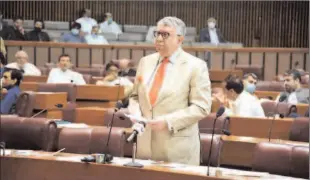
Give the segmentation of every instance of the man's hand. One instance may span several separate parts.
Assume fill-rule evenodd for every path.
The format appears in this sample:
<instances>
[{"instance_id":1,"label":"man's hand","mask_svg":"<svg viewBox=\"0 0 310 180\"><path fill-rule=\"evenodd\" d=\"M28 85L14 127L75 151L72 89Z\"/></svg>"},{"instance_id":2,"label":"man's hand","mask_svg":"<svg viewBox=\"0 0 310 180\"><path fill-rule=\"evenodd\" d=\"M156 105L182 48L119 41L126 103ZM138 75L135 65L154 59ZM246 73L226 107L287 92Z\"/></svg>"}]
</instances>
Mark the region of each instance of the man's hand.
<instances>
[{"instance_id":1,"label":"man's hand","mask_svg":"<svg viewBox=\"0 0 310 180\"><path fill-rule=\"evenodd\" d=\"M166 130L168 129L168 125L166 121L164 120L152 120L150 121L149 121L147 125L153 130L162 131L162 130Z\"/></svg>"}]
</instances>

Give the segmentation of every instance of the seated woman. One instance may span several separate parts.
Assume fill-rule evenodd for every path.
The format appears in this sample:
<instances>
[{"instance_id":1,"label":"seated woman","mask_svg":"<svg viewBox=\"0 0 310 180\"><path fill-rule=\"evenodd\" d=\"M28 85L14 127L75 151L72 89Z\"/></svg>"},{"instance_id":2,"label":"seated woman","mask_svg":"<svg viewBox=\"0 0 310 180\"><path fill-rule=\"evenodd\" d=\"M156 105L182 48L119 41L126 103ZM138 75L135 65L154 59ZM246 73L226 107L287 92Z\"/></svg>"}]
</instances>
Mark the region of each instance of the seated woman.
<instances>
[{"instance_id":1,"label":"seated woman","mask_svg":"<svg viewBox=\"0 0 310 180\"><path fill-rule=\"evenodd\" d=\"M111 62L106 65L106 76L102 79L104 80L97 80L96 85L114 86L118 85L123 86L124 86L125 90L125 97L128 97L131 92L133 88L133 84L128 78L124 77L119 77L118 73L119 73L119 65L112 62Z\"/></svg>"}]
</instances>

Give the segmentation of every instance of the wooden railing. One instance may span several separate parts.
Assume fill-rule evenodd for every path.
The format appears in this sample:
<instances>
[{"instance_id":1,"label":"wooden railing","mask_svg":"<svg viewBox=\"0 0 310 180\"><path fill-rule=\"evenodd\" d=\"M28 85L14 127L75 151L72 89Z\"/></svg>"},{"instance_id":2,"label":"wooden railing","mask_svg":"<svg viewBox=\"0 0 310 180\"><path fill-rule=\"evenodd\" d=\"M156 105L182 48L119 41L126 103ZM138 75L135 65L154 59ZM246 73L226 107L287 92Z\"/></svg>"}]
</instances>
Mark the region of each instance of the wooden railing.
<instances>
[{"instance_id":1,"label":"wooden railing","mask_svg":"<svg viewBox=\"0 0 310 180\"><path fill-rule=\"evenodd\" d=\"M5 45L7 46L8 55L7 55L9 62L15 61L14 55L17 50L24 49L29 54L29 60L38 66L44 66L45 63L52 62L57 62L60 54L65 53L70 55L73 63L77 66L82 66L94 64L104 64L113 59L128 58L134 60L136 64L145 55L155 52L154 46L149 44L122 44L100 45L75 44L71 43L38 42L12 41L5 41ZM224 48L220 48L204 46L184 46L183 49L188 52L206 61L211 69L232 69L236 65L257 65L262 67L262 73L265 80L272 80L276 74L280 74L289 69L294 68L294 64L299 64L298 68L302 68L308 71L310 70L309 56L308 49L304 48ZM233 59L236 64L231 64Z\"/></svg>"}]
</instances>

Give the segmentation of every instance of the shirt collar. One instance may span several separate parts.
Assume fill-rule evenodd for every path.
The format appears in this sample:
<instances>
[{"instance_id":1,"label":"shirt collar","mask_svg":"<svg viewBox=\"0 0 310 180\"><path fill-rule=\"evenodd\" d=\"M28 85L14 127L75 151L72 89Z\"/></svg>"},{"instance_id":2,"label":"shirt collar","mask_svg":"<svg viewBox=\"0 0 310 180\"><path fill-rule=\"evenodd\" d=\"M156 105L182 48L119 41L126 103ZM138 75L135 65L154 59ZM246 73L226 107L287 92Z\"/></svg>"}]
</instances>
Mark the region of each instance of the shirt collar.
<instances>
[{"instance_id":1,"label":"shirt collar","mask_svg":"<svg viewBox=\"0 0 310 180\"><path fill-rule=\"evenodd\" d=\"M181 49L181 47L180 47L169 57L168 58L170 63L174 64L179 53L180 53ZM160 64L164 59L166 57L160 57Z\"/></svg>"}]
</instances>

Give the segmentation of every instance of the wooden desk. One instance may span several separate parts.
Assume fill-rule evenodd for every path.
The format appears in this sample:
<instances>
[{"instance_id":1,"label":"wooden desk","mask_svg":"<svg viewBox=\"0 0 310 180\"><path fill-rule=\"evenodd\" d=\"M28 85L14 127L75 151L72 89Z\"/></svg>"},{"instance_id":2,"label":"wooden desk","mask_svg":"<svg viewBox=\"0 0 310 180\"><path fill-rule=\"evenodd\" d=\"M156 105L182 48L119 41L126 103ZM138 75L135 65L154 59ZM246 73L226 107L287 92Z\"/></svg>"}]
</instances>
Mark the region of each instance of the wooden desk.
<instances>
[{"instance_id":1,"label":"wooden desk","mask_svg":"<svg viewBox=\"0 0 310 180\"><path fill-rule=\"evenodd\" d=\"M296 105L297 109L297 113L302 116L304 116L306 113L308 109L309 111L309 105L307 104L298 104Z\"/></svg>"},{"instance_id":2,"label":"wooden desk","mask_svg":"<svg viewBox=\"0 0 310 180\"><path fill-rule=\"evenodd\" d=\"M252 162L256 144L260 142L268 142L268 138L256 138L250 137L236 136L230 135L232 136L225 136L225 135L220 138L223 140L223 147L221 156L220 161L221 164L230 165L234 165L247 167L251 167ZM288 144L301 146L305 146L309 147L309 143L281 140L275 139L271 139L271 142L283 144Z\"/></svg>"},{"instance_id":3,"label":"wooden desk","mask_svg":"<svg viewBox=\"0 0 310 180\"><path fill-rule=\"evenodd\" d=\"M116 101L118 100L122 100L124 97L124 87L114 86L108 86L88 85L79 85L81 86L77 86L77 103L79 107L100 107L104 108L115 107Z\"/></svg>"},{"instance_id":4,"label":"wooden desk","mask_svg":"<svg viewBox=\"0 0 310 180\"><path fill-rule=\"evenodd\" d=\"M269 130L271 126L272 120L272 118L259 118L239 117L230 117L230 130L232 134L232 135L241 136L255 137L262 138L268 138L269 136ZM295 119L287 118L282 119L278 118L280 119L275 119L272 130L271 134L271 138L276 139L288 140L289 139L289 135L290 129L294 120Z\"/></svg>"},{"instance_id":5,"label":"wooden desk","mask_svg":"<svg viewBox=\"0 0 310 180\"><path fill-rule=\"evenodd\" d=\"M55 109L55 105L57 104L61 104L65 107L67 103L67 93L63 93L45 92L36 92L35 95L35 109Z\"/></svg>"},{"instance_id":6,"label":"wooden desk","mask_svg":"<svg viewBox=\"0 0 310 180\"><path fill-rule=\"evenodd\" d=\"M26 82L22 81L20 85L21 91L32 91L37 92L38 90L38 84L40 83L36 82Z\"/></svg>"},{"instance_id":7,"label":"wooden desk","mask_svg":"<svg viewBox=\"0 0 310 180\"><path fill-rule=\"evenodd\" d=\"M210 69L209 71L209 75L211 82L220 82L224 80L229 74L234 74L240 77L243 77L243 71L241 70L224 70Z\"/></svg>"},{"instance_id":8,"label":"wooden desk","mask_svg":"<svg viewBox=\"0 0 310 180\"><path fill-rule=\"evenodd\" d=\"M149 180L218 180L239 179L243 180L254 179L258 179L261 177L255 177L257 178L246 176L228 175L227 172L235 172L239 173L244 171L235 170L235 171L229 169L210 167L210 176L206 176L207 167L203 166L191 166L183 165L179 167L168 167L173 165L167 163L147 164L142 168L132 168L123 166L123 164L131 161L131 159L125 158L118 158L119 160L123 160L123 162L115 162L111 164L83 163L75 160L78 160L87 155L62 153L53 157L51 152L45 152L33 151L31 155L27 156L14 155L0 156L1 164L1 171L0 178L6 180L31 180L35 179L54 180L103 180L101 179L118 180L122 179ZM265 173L263 173L264 178L275 179L273 178L281 179L282 176L272 175Z\"/></svg>"},{"instance_id":9,"label":"wooden desk","mask_svg":"<svg viewBox=\"0 0 310 180\"><path fill-rule=\"evenodd\" d=\"M86 107L84 108L77 108L75 114L76 119L75 120L76 123L84 123L91 126L104 126L104 115L106 111L106 109L104 108L92 107L86 108Z\"/></svg>"},{"instance_id":10,"label":"wooden desk","mask_svg":"<svg viewBox=\"0 0 310 180\"><path fill-rule=\"evenodd\" d=\"M24 76L23 78L23 82L39 82L46 83L48 78L47 76Z\"/></svg>"},{"instance_id":11,"label":"wooden desk","mask_svg":"<svg viewBox=\"0 0 310 180\"><path fill-rule=\"evenodd\" d=\"M276 99L280 93L281 92L269 91L255 91L255 95L260 99L262 98L266 98L267 99L268 97L272 97L271 101L272 100L276 100Z\"/></svg>"}]
</instances>

